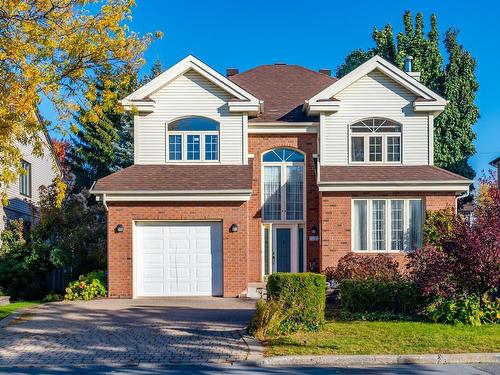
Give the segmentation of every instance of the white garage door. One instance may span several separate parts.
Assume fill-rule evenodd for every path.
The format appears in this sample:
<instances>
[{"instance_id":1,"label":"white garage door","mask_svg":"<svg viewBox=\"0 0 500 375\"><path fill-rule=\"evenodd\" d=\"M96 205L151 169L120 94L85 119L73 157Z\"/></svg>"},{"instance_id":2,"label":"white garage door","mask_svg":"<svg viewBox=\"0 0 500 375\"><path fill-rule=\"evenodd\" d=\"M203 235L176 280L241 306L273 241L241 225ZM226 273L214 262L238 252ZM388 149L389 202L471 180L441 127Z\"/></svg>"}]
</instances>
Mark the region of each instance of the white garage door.
<instances>
[{"instance_id":1,"label":"white garage door","mask_svg":"<svg viewBox=\"0 0 500 375\"><path fill-rule=\"evenodd\" d=\"M222 230L221 223L214 222L150 223L136 223L136 264L135 271L136 296L201 296L222 295Z\"/></svg>"}]
</instances>

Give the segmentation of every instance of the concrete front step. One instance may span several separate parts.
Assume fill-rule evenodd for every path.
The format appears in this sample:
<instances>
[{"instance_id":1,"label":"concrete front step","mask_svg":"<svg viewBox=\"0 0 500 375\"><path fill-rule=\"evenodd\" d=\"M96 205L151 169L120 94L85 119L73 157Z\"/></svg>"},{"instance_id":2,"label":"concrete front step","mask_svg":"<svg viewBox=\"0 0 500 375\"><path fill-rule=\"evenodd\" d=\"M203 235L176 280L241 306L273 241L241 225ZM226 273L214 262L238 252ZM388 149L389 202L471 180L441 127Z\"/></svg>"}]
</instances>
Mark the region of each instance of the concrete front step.
<instances>
[{"instance_id":1,"label":"concrete front step","mask_svg":"<svg viewBox=\"0 0 500 375\"><path fill-rule=\"evenodd\" d=\"M249 298L258 299L265 298L266 296L266 282L252 282L247 284L247 297Z\"/></svg>"}]
</instances>

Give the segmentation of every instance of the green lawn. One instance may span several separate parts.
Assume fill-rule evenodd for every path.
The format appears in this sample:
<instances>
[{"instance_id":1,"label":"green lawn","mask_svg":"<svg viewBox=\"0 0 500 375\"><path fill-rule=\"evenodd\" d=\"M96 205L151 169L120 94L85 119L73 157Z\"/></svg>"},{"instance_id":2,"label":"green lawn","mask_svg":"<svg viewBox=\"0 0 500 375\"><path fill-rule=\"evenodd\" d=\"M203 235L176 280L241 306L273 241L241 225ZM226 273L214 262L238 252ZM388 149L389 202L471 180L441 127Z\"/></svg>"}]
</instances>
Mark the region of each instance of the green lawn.
<instances>
[{"instance_id":1,"label":"green lawn","mask_svg":"<svg viewBox=\"0 0 500 375\"><path fill-rule=\"evenodd\" d=\"M469 326L456 326L432 323L412 322L328 322L321 331L314 333L301 333L289 336L269 340L265 342L265 355L270 356L297 355L355 354L403 354L436 353L485 352L500 352L500 325L485 325L477 327Z\"/></svg>"},{"instance_id":2,"label":"green lawn","mask_svg":"<svg viewBox=\"0 0 500 375\"><path fill-rule=\"evenodd\" d=\"M40 303L38 302L33 302L28 301L24 302L18 302L0 306L0 319L2 319L6 317L18 309L25 308L34 306Z\"/></svg>"}]
</instances>

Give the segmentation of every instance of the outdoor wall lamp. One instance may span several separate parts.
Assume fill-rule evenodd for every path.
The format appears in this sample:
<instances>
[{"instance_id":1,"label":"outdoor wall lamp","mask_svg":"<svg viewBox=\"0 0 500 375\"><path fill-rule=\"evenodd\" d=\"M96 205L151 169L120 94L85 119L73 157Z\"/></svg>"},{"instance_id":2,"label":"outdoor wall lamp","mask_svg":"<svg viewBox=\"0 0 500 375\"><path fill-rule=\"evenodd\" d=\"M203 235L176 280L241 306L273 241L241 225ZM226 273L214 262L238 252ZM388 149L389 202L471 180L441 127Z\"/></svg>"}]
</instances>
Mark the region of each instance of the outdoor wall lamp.
<instances>
[{"instance_id":1,"label":"outdoor wall lamp","mask_svg":"<svg viewBox=\"0 0 500 375\"><path fill-rule=\"evenodd\" d=\"M117 233L121 233L124 232L124 228L123 224L118 224L115 228L115 232Z\"/></svg>"},{"instance_id":2,"label":"outdoor wall lamp","mask_svg":"<svg viewBox=\"0 0 500 375\"><path fill-rule=\"evenodd\" d=\"M230 232L234 233L238 232L238 225L236 224L232 224L230 227Z\"/></svg>"},{"instance_id":3,"label":"outdoor wall lamp","mask_svg":"<svg viewBox=\"0 0 500 375\"><path fill-rule=\"evenodd\" d=\"M317 226L313 226L311 229L311 233L312 235L316 235L318 232Z\"/></svg>"}]
</instances>

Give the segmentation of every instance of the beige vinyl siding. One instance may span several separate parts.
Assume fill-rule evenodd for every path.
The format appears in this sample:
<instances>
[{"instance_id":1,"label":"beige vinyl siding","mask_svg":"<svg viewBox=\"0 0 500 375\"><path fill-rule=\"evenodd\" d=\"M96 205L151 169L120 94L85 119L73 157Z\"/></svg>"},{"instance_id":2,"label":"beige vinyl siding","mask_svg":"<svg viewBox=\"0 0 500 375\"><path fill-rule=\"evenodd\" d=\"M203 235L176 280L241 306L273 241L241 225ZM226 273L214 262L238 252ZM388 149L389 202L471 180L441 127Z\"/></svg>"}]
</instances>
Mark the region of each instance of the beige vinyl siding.
<instances>
[{"instance_id":1,"label":"beige vinyl siding","mask_svg":"<svg viewBox=\"0 0 500 375\"><path fill-rule=\"evenodd\" d=\"M20 194L19 179L14 183L10 184L7 189L9 204L5 208L5 214L10 218L23 216L27 219L31 214L30 202L38 206L39 198L39 189L42 185L47 186L51 184L56 175L53 159L50 147L47 145L44 146L44 157L36 157L31 154L33 149L31 145L20 145L23 159L31 164L31 198ZM47 142L44 134L40 132L40 138Z\"/></svg>"},{"instance_id":2,"label":"beige vinyl siding","mask_svg":"<svg viewBox=\"0 0 500 375\"><path fill-rule=\"evenodd\" d=\"M349 125L361 119L371 117L384 117L402 123L402 160L405 165L421 165L429 163L428 152L428 115L424 113L417 113L413 111L413 103L416 98L415 95L384 74L379 71L375 70L360 79L339 93L334 97L341 101L341 109L336 113L324 116L324 126L322 126L321 142L323 142L321 160L322 165L345 165L349 163Z\"/></svg>"},{"instance_id":3,"label":"beige vinyl siding","mask_svg":"<svg viewBox=\"0 0 500 375\"><path fill-rule=\"evenodd\" d=\"M243 118L241 114L233 114L229 113L227 102L231 96L194 71L190 70L167 84L150 96L155 102L155 113L136 115L134 136L136 144L136 151L135 164L159 164L167 162L166 153L166 124L180 117L193 116L205 116L220 122L220 164L241 164L243 159Z\"/></svg>"}]
</instances>

